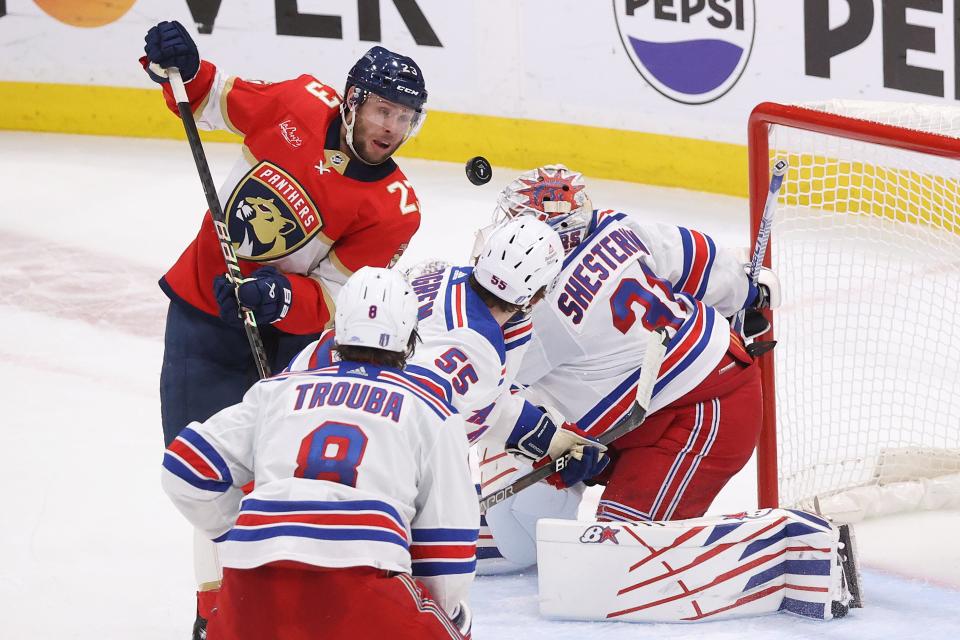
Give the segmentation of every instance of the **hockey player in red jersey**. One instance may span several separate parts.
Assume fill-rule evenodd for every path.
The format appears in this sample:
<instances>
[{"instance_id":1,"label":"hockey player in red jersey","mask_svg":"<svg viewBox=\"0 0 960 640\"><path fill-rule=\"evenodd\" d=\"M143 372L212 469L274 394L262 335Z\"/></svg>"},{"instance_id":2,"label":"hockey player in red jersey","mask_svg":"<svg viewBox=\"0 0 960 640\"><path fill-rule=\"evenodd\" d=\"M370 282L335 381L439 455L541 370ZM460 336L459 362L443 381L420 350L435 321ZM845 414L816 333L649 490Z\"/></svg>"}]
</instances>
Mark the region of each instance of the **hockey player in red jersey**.
<instances>
[{"instance_id":1,"label":"hockey player in red jersey","mask_svg":"<svg viewBox=\"0 0 960 640\"><path fill-rule=\"evenodd\" d=\"M274 84L232 77L201 57L193 40L180 22L162 22L148 31L142 64L152 79L161 83L168 107L178 113L168 82L152 69L179 68L199 128L229 130L243 137L242 153L220 190L220 200L244 278L238 291L241 303L252 311L260 327L271 370L278 370L332 322L336 294L350 274L365 265L386 266L398 259L420 223L419 204L413 187L391 157L400 145L416 133L423 120L427 94L422 72L412 59L375 46L349 70L344 94L308 74ZM210 215L203 214L198 234L159 283L169 300L160 388L164 441L168 445L188 422L203 420L239 400L258 376L239 317L233 284L224 277L225 264Z\"/></svg>"},{"instance_id":2,"label":"hockey player in red jersey","mask_svg":"<svg viewBox=\"0 0 960 640\"><path fill-rule=\"evenodd\" d=\"M430 393L402 369L416 342L417 304L415 293L397 271L368 267L357 272L340 291L336 315L336 348L341 360L333 366L286 373L255 383L241 403L227 408L203 423L191 422L168 448L164 458L163 486L177 507L204 534L217 541L225 573L217 611L209 618L208 640L304 640L316 638L469 638L470 614L465 600L473 578L479 511L467 463L468 446L461 417L450 404ZM256 487L246 497L240 487L252 481Z\"/></svg>"},{"instance_id":3,"label":"hockey player in red jersey","mask_svg":"<svg viewBox=\"0 0 960 640\"><path fill-rule=\"evenodd\" d=\"M348 73L345 102L336 90L308 75L277 83L250 82L226 74L209 61L201 61L195 45L181 24L172 21L150 29L142 63L180 67L197 123L204 129L227 129L243 136L243 153L220 191L229 230L247 280L240 285L240 300L254 312L276 363L284 363L331 322L335 293L351 273L364 265L387 266L399 256L419 225L419 207L415 192L390 155L420 127L426 95L422 74L413 60L375 46ZM221 279L215 288L214 280L226 270L210 216L203 215L199 234L159 283L171 299L162 387L165 438L168 443L184 425L236 401L255 379L255 371L239 323L230 283ZM169 107L177 112L168 83L163 90ZM196 359L209 365L191 370ZM211 345L211 331L222 344Z\"/></svg>"}]
</instances>

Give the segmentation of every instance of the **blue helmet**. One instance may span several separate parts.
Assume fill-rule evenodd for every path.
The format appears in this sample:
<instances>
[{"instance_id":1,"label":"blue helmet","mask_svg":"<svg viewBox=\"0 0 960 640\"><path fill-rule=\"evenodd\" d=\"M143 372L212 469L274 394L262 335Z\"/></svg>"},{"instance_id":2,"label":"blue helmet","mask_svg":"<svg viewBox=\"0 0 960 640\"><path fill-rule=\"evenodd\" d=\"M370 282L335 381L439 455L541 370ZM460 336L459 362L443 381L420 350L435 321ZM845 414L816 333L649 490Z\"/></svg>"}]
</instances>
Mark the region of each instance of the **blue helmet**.
<instances>
[{"instance_id":1,"label":"blue helmet","mask_svg":"<svg viewBox=\"0 0 960 640\"><path fill-rule=\"evenodd\" d=\"M351 86L356 86L365 92L373 93L385 99L411 108L418 112L422 112L423 106L427 99L427 93L422 73L419 67L412 58L395 53L381 46L374 46L361 58L354 65L349 72L345 95Z\"/></svg>"}]
</instances>

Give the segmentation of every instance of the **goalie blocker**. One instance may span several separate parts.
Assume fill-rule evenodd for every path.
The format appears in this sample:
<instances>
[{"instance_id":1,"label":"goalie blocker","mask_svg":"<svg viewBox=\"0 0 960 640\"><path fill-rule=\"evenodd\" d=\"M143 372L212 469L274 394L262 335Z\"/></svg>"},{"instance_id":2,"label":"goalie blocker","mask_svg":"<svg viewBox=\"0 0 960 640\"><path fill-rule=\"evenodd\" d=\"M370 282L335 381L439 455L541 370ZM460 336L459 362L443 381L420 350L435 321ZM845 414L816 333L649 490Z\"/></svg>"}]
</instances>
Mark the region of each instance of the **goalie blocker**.
<instances>
[{"instance_id":1,"label":"goalie blocker","mask_svg":"<svg viewBox=\"0 0 960 640\"><path fill-rule=\"evenodd\" d=\"M819 620L845 616L849 608L860 608L859 579L849 525L838 527L815 515L796 510L766 509L733 515L664 522L592 522L545 519L537 523L540 611L545 617L563 619L650 622L687 622L762 615L781 611Z\"/></svg>"}]
</instances>

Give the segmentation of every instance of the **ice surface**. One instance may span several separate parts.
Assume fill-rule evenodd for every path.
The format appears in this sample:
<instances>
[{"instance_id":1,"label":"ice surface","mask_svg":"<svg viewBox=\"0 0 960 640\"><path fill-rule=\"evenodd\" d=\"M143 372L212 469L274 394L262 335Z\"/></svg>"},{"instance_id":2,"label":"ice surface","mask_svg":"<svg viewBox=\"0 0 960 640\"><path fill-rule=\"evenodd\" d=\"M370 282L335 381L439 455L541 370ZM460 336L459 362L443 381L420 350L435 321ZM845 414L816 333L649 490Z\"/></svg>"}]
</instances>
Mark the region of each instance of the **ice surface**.
<instances>
[{"instance_id":1,"label":"ice surface","mask_svg":"<svg viewBox=\"0 0 960 640\"><path fill-rule=\"evenodd\" d=\"M205 204L186 142L1 132L0 171L4 202L0 225L0 379L3 400L0 427L0 472L6 508L0 531L0 638L12 640L134 638L140 640L188 638L194 604L190 528L169 503L158 486L162 443L157 392L166 301L155 282L195 235ZM679 625L551 622L538 617L535 574L479 578L473 592L476 638L746 638L960 638L960 592L868 570L864 576L867 607L845 619L821 624L780 615L741 621ZM418 191L424 213L422 228L403 260L408 265L426 258L461 259L473 244L470 230L487 223L499 186L519 172L496 168L493 182L479 189L467 182L461 165L407 160L401 162ZM745 246L746 204L743 200L603 181L590 181L595 204L624 209L646 219L679 223L711 232L721 244ZM929 536L938 531L944 546L956 545L959 520L933 516L920 528L898 527L896 537L880 533L879 555L895 555L905 547L930 546ZM754 507L752 466L732 481L714 504L714 513ZM233 163L238 147L220 144L207 146L214 177L222 178ZM960 585L960 566L947 563L939 580ZM942 556L931 553L927 563L944 565ZM914 567L887 567L910 575Z\"/></svg>"}]
</instances>

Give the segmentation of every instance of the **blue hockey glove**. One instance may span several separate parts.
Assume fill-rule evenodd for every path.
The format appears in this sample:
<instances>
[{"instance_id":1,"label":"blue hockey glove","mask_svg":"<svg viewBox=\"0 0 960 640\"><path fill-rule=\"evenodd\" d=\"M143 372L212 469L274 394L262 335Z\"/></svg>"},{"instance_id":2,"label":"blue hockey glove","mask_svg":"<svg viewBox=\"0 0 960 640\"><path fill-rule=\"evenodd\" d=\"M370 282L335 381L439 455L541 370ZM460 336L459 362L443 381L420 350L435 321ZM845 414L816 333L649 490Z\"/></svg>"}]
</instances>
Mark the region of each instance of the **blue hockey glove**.
<instances>
[{"instance_id":1,"label":"blue hockey glove","mask_svg":"<svg viewBox=\"0 0 960 640\"><path fill-rule=\"evenodd\" d=\"M289 279L274 267L268 266L254 271L249 277L241 280L238 289L238 294L241 304L252 311L258 324L270 324L283 319L289 310L292 299L292 289ZM233 285L224 274L214 279L214 293L218 303L220 318L225 322L234 326L241 325L241 320Z\"/></svg>"},{"instance_id":2,"label":"blue hockey glove","mask_svg":"<svg viewBox=\"0 0 960 640\"><path fill-rule=\"evenodd\" d=\"M165 69L171 67L177 67L184 82L188 82L197 74L200 64L199 52L196 45L183 25L177 21L164 21L155 26L150 28L145 37L145 45L144 50L149 61ZM148 66L146 70L153 81L160 83L168 82L167 78L154 73Z\"/></svg>"},{"instance_id":3,"label":"blue hockey glove","mask_svg":"<svg viewBox=\"0 0 960 640\"><path fill-rule=\"evenodd\" d=\"M609 462L609 457L604 454L606 447L589 436L572 423L566 422L556 409L549 407L535 407L527 402L506 442L506 450L517 457L533 462L535 468L548 464L570 451L573 455L567 465L560 473L555 473L547 478L548 482L559 489L567 488L601 473Z\"/></svg>"},{"instance_id":4,"label":"blue hockey glove","mask_svg":"<svg viewBox=\"0 0 960 640\"><path fill-rule=\"evenodd\" d=\"M579 483L593 478L602 473L610 462L609 456L605 454L606 447L598 443L582 446L574 449L569 460L563 469L548 476L545 481L560 490L569 488ZM532 465L536 468L553 463L552 459L544 458Z\"/></svg>"}]
</instances>

